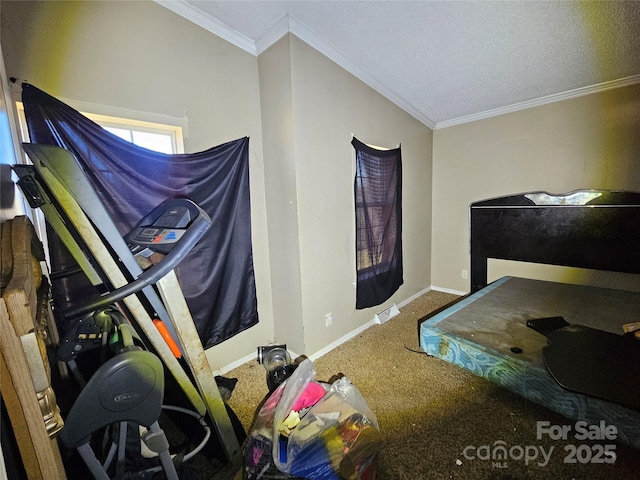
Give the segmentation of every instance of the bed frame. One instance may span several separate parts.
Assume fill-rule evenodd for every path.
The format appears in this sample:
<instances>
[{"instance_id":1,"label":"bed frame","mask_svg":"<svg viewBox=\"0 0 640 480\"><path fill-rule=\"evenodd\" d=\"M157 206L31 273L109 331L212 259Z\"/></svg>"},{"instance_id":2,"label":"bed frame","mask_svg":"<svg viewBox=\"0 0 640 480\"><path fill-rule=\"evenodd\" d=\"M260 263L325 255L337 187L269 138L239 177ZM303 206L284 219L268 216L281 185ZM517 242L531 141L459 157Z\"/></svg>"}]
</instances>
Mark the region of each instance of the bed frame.
<instances>
[{"instance_id":1,"label":"bed frame","mask_svg":"<svg viewBox=\"0 0 640 480\"><path fill-rule=\"evenodd\" d=\"M640 274L640 193L596 190L582 190L563 195L552 195L542 192L536 192L496 198L473 203L470 208L471 252L471 293L487 286L487 259L491 258L576 267L609 271Z\"/></svg>"},{"instance_id":2,"label":"bed frame","mask_svg":"<svg viewBox=\"0 0 640 480\"><path fill-rule=\"evenodd\" d=\"M548 343L545 336L527 327L527 321L538 318L561 316L571 324L578 324L612 333L623 334L622 325L640 321L640 293L511 277L504 277L487 285L487 259L498 259L566 266L634 274L640 274L640 193L597 190L581 190L562 195L535 192L495 198L474 203L470 205L471 294L420 323L420 343L424 351L486 378L533 401L573 419L585 420L594 424L604 421L618 427L618 440L640 449L640 411L621 405L564 389L552 377L544 363L542 350Z\"/></svg>"}]
</instances>

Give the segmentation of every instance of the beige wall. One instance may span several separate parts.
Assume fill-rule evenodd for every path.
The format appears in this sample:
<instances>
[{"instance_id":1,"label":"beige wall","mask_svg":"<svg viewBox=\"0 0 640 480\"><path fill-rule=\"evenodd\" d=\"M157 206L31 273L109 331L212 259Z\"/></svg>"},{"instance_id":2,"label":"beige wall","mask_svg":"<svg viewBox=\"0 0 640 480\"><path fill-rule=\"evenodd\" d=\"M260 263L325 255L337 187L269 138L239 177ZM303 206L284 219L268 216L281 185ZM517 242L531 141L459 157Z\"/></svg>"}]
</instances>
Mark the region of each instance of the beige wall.
<instances>
[{"instance_id":1,"label":"beige wall","mask_svg":"<svg viewBox=\"0 0 640 480\"><path fill-rule=\"evenodd\" d=\"M437 287L464 292L469 291L469 280L461 279L461 271L469 269L468 205L475 201L507 194L535 191L563 193L578 189L640 190L640 85L599 93L445 129L434 131L433 176L433 212L432 284ZM636 276L617 274L596 274L582 270L522 265L495 261L489 263L489 276L491 281L506 274L523 275L640 290L640 281Z\"/></svg>"},{"instance_id":2,"label":"beige wall","mask_svg":"<svg viewBox=\"0 0 640 480\"><path fill-rule=\"evenodd\" d=\"M432 131L297 38L291 35L293 110L298 198L298 218L300 229L301 271L305 343L307 352L315 352L371 320L375 314L394 302L399 303L430 285L431 192L431 167ZM391 299L380 306L355 311L355 235L353 189L355 157L351 144L352 134L365 143L386 147L402 146L403 178L403 235L404 283ZM332 312L333 324L326 328L324 316Z\"/></svg>"},{"instance_id":3,"label":"beige wall","mask_svg":"<svg viewBox=\"0 0 640 480\"><path fill-rule=\"evenodd\" d=\"M250 139L250 164L253 242L260 324L207 351L214 370L255 354L256 347L273 341L286 342L295 353L317 354L369 323L375 314L393 303L402 303L431 285L431 171L432 131L294 36L286 36L257 58L152 2L3 2L1 42L8 74L62 99L129 111L183 118L188 125L185 149L189 153L247 135ZM352 133L364 142L389 147L403 144L403 206L404 284L391 300L377 308L355 311L355 240L353 210L353 164ZM325 327L325 313L333 313L333 325ZM17 84L12 93L19 100Z\"/></svg>"},{"instance_id":4,"label":"beige wall","mask_svg":"<svg viewBox=\"0 0 640 480\"><path fill-rule=\"evenodd\" d=\"M300 278L300 260L297 188L296 179L296 160L294 144L292 83L290 53L288 37L286 37L259 56L261 108L264 142L264 164L267 201L267 218L271 273L271 284L273 295L274 327L274 339L279 343L284 343L294 352L305 353L302 305Z\"/></svg>"},{"instance_id":5,"label":"beige wall","mask_svg":"<svg viewBox=\"0 0 640 480\"><path fill-rule=\"evenodd\" d=\"M292 349L313 355L371 321L375 314L393 303L399 303L430 286L431 161L432 131L293 35L287 35L259 57L268 206L268 221L274 300L274 323L278 340L286 342ZM381 306L355 311L355 238L353 188L355 160L351 141L353 134L366 143L389 147L401 144L403 155L403 238L405 266L404 284L392 298ZM327 328L325 318L327 314L333 315L333 324Z\"/></svg>"},{"instance_id":6,"label":"beige wall","mask_svg":"<svg viewBox=\"0 0 640 480\"><path fill-rule=\"evenodd\" d=\"M194 152L245 136L250 136L250 171L253 245L260 324L207 351L213 369L217 369L254 352L257 345L273 340L273 322L267 236L258 71L256 58L153 2L4 2L0 4L2 11L1 40L7 74L28 82L54 96L109 108L121 108L135 115L153 114L187 118L188 130L184 150ZM14 100L19 100L20 92L14 89Z\"/></svg>"},{"instance_id":7,"label":"beige wall","mask_svg":"<svg viewBox=\"0 0 640 480\"><path fill-rule=\"evenodd\" d=\"M260 324L207 352L215 369L253 354L255 347L272 341L287 342L295 352L314 355L368 323L375 314L393 302L400 303L431 286L466 293L470 282L460 272L469 269L468 205L475 200L538 189L558 194L579 188L640 189L639 164L640 86L614 90L433 132L293 35L288 35L257 58L152 2L3 2L1 40L7 75L26 81L60 98L142 114L155 114L183 118L187 126L186 151L195 151L246 135L250 136L250 165L254 254ZM354 280L353 167L352 133L364 142L389 147L403 145L403 234L405 282L393 298L379 307L356 312ZM638 280L626 275L601 275L596 279L581 271L490 262L490 280L506 274L523 274L639 289ZM333 314L333 325L325 327L325 314ZM10 92L19 100L18 84Z\"/></svg>"}]
</instances>

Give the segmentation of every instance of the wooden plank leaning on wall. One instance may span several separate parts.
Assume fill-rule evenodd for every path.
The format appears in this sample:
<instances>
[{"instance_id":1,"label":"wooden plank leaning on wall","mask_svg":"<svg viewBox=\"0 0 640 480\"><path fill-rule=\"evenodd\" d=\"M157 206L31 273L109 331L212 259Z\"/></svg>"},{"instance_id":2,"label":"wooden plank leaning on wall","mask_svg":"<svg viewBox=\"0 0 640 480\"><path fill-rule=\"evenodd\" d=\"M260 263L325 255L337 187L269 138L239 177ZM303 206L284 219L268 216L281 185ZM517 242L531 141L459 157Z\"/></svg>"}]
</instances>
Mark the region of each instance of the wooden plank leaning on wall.
<instances>
[{"instance_id":1,"label":"wooden plank leaning on wall","mask_svg":"<svg viewBox=\"0 0 640 480\"><path fill-rule=\"evenodd\" d=\"M63 424L50 382L51 374L47 357L46 342L57 341L57 332L51 316L47 315L48 291L43 294L43 289L49 289L49 285L42 273L39 261L42 260L42 247L28 218L21 215L2 224L2 297L0 305L0 388L18 445L28 479L65 479L66 475L55 435L61 429Z\"/></svg>"}]
</instances>

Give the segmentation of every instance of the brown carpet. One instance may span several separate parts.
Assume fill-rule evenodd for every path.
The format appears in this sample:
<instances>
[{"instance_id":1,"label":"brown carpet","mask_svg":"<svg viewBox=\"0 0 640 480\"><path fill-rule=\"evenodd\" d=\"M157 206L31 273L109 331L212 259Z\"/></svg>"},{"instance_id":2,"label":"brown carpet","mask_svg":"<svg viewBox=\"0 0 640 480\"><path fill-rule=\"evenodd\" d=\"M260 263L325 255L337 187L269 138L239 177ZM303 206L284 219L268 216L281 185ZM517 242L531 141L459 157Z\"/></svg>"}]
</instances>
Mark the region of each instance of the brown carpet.
<instances>
[{"instance_id":1,"label":"brown carpet","mask_svg":"<svg viewBox=\"0 0 640 480\"><path fill-rule=\"evenodd\" d=\"M420 319L459 298L442 292L429 292L402 308L401 314L382 325L373 326L314 362L318 380L325 380L340 372L345 374L360 391L377 417L385 441L377 462L377 480L464 479L640 479L640 452L609 440L579 441L574 436L575 421L567 419L466 371L423 353L419 347L418 327ZM229 403L248 431L259 404L267 392L264 367L252 361L224 375L240 379ZM537 439L537 421L548 421L550 425L570 426L572 431L566 440ZM508 453L503 461L487 459L485 455L498 445L506 446ZM616 457L614 463L604 463L612 458L602 454L606 445L614 445ZM234 479L242 479L239 471Z\"/></svg>"}]
</instances>

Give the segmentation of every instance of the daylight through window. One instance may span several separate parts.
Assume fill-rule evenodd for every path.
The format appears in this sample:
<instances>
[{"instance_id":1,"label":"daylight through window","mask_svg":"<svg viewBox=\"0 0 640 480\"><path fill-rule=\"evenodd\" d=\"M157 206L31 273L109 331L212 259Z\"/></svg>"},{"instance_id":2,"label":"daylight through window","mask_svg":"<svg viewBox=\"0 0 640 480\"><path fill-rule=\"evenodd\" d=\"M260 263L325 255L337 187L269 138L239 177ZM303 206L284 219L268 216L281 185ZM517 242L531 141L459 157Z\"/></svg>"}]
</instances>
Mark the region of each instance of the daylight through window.
<instances>
[{"instance_id":1,"label":"daylight through window","mask_svg":"<svg viewBox=\"0 0 640 480\"><path fill-rule=\"evenodd\" d=\"M101 126L106 130L115 135L138 146L159 152L169 154L184 153L182 126L178 126L105 115L81 112L85 116ZM27 126L22 103L18 102L17 107L21 130L21 134L24 141L28 141Z\"/></svg>"}]
</instances>

